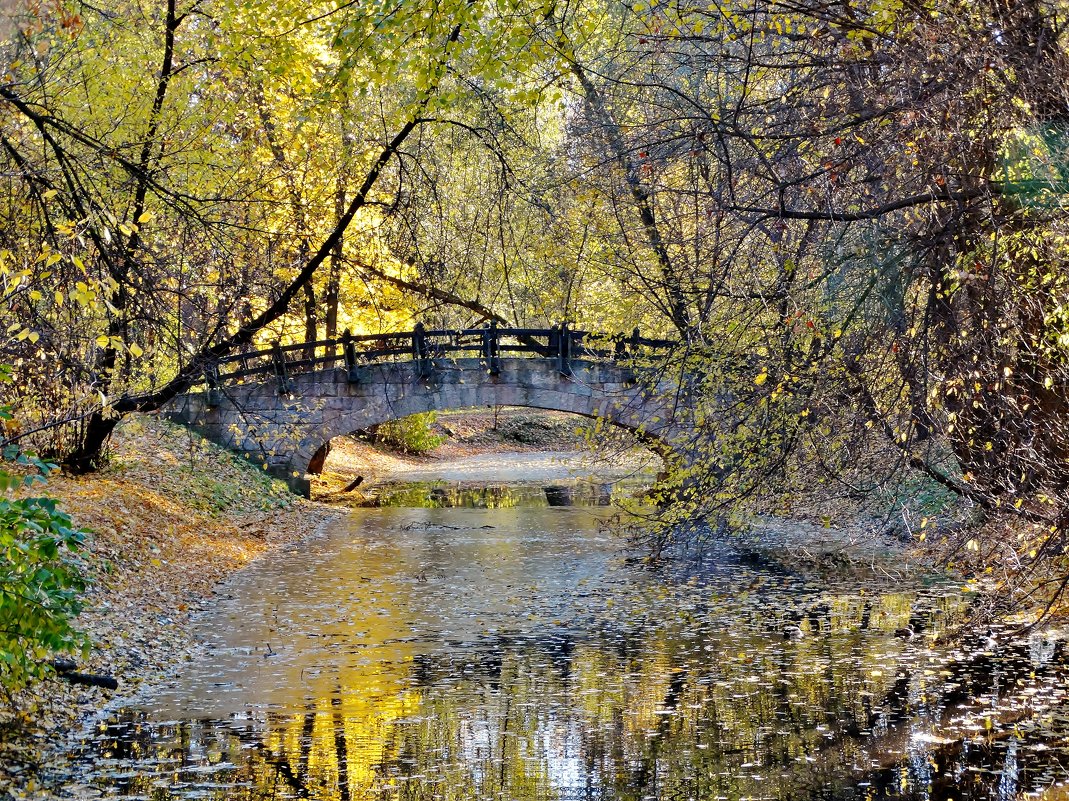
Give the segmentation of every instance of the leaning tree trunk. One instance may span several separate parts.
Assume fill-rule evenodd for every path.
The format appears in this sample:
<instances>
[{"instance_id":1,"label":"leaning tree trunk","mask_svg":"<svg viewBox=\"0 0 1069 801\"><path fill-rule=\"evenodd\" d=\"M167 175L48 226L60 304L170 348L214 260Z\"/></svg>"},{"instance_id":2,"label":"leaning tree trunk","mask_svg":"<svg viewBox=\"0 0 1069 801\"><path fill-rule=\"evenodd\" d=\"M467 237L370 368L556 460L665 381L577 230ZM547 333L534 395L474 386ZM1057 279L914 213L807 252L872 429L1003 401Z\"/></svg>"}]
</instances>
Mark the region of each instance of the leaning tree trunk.
<instances>
[{"instance_id":1,"label":"leaning tree trunk","mask_svg":"<svg viewBox=\"0 0 1069 801\"><path fill-rule=\"evenodd\" d=\"M78 446L63 461L63 467L69 472L76 474L84 474L98 469L103 462L105 446L120 418L116 416L105 416L102 411L95 411L88 418Z\"/></svg>"}]
</instances>

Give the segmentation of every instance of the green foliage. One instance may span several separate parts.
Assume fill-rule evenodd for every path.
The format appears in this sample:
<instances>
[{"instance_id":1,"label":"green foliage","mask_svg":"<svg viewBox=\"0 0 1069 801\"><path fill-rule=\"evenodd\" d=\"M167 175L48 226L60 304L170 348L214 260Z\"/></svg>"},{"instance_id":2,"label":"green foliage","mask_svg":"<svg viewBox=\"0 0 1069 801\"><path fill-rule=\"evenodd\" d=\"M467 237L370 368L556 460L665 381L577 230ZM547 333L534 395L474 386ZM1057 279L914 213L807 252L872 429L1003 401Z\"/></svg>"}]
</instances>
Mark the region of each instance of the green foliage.
<instances>
[{"instance_id":1,"label":"green foliage","mask_svg":"<svg viewBox=\"0 0 1069 801\"><path fill-rule=\"evenodd\" d=\"M420 454L433 450L443 443L443 437L432 429L438 416L433 411L383 423L377 427L374 434L375 442L405 453Z\"/></svg>"},{"instance_id":2,"label":"green foliage","mask_svg":"<svg viewBox=\"0 0 1069 801\"><path fill-rule=\"evenodd\" d=\"M86 580L77 554L86 534L74 526L69 516L58 509L56 500L44 497L0 500L0 685L9 690L16 689L48 672L46 660L48 654L87 648L87 641L71 624L81 609L81 593L86 589Z\"/></svg>"},{"instance_id":3,"label":"green foliage","mask_svg":"<svg viewBox=\"0 0 1069 801\"><path fill-rule=\"evenodd\" d=\"M14 498L4 497L0 499L0 687L11 691L47 673L46 657L51 653L88 648L88 642L71 624L81 609L81 594L87 587L82 565L77 556L86 533L74 526L69 516L58 509L56 500L45 497ZM2 459L28 472L19 475L0 469L0 494L42 482L55 466L10 444L3 449ZM0 364L0 383L11 383L11 368ZM0 406L0 421L6 423L14 420L9 406Z\"/></svg>"}]
</instances>

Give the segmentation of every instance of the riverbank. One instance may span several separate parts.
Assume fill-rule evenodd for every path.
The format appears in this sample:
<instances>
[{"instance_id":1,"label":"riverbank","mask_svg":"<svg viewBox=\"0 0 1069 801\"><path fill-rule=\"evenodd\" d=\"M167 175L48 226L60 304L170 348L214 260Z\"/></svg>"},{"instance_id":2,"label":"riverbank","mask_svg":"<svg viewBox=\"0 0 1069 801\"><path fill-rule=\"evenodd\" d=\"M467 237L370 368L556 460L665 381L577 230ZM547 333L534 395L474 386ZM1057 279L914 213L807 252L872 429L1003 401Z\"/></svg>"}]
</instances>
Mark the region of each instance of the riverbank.
<instances>
[{"instance_id":1,"label":"riverbank","mask_svg":"<svg viewBox=\"0 0 1069 801\"><path fill-rule=\"evenodd\" d=\"M155 418L133 416L115 434L109 467L89 477L51 477L44 491L57 499L78 525L93 532L83 559L93 582L77 625L94 642L89 655L78 659L80 671L117 678L117 691L74 685L58 678L38 683L0 706L0 798L37 798L38 776L60 742L115 697L128 697L141 686L173 675L194 648L191 624L195 615L213 604L216 585L253 561L300 542L340 512L334 508L294 497L283 484L259 472L253 465L179 428Z\"/></svg>"}]
</instances>

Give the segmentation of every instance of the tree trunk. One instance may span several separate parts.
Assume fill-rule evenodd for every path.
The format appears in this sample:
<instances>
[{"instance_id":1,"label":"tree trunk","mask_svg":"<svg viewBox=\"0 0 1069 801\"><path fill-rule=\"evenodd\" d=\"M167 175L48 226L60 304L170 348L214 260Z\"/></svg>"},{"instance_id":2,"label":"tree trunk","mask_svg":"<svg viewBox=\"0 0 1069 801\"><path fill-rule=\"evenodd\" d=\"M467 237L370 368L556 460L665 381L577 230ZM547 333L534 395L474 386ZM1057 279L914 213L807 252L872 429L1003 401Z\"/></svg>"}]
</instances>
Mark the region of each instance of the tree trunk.
<instances>
[{"instance_id":1,"label":"tree trunk","mask_svg":"<svg viewBox=\"0 0 1069 801\"><path fill-rule=\"evenodd\" d=\"M324 302L326 307L325 314L325 338L330 339L337 337L340 295L340 279L343 254L344 238L339 237L331 253ZM336 195L336 214L339 219L345 211L346 194L343 180L339 179L338 189Z\"/></svg>"},{"instance_id":2,"label":"tree trunk","mask_svg":"<svg viewBox=\"0 0 1069 801\"><path fill-rule=\"evenodd\" d=\"M325 338L330 339L337 337L340 299L340 287L344 242L344 237L339 237L331 252L324 302L326 307L325 314ZM349 112L348 94L346 92L342 105L342 112L340 117L342 154L341 159L343 167L338 174L335 195L335 209L336 219L340 219L345 212L347 201L347 193L346 188L349 182L349 169L351 154L351 135L349 131L347 116Z\"/></svg>"},{"instance_id":3,"label":"tree trunk","mask_svg":"<svg viewBox=\"0 0 1069 801\"><path fill-rule=\"evenodd\" d=\"M101 411L93 412L88 419L78 447L63 460L63 467L70 472L77 475L91 472L102 466L104 446L115 428L119 420L118 416L105 417Z\"/></svg>"},{"instance_id":4,"label":"tree trunk","mask_svg":"<svg viewBox=\"0 0 1069 801\"><path fill-rule=\"evenodd\" d=\"M323 473L326 459L331 450L331 445L329 441L318 449L311 459L307 468L307 472L313 475L320 475Z\"/></svg>"}]
</instances>

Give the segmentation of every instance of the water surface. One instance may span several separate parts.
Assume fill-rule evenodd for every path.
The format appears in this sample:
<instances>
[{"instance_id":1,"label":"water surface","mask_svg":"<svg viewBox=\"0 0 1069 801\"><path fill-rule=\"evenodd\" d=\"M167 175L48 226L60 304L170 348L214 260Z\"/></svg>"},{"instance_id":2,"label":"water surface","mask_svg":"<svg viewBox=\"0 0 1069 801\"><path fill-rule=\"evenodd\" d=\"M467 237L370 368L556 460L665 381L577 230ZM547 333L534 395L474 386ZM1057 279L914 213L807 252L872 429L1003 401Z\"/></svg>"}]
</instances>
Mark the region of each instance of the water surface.
<instances>
[{"instance_id":1,"label":"water surface","mask_svg":"<svg viewBox=\"0 0 1069 801\"><path fill-rule=\"evenodd\" d=\"M725 549L656 565L626 551L604 523L608 510L595 507L479 503L356 509L321 538L241 573L201 628L205 650L178 679L107 721L82 747L78 793L133 798L314 799L724 799L1014 798L1065 781L1065 650L1060 640L1044 634L1011 646L986 635L964 646L935 646L932 641L969 601L953 588L818 581L754 566ZM424 484L412 488L413 497L426 498Z\"/></svg>"}]
</instances>

